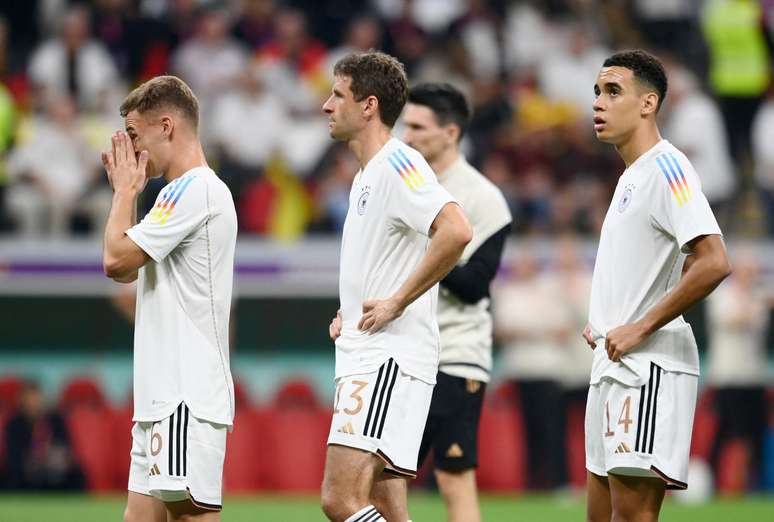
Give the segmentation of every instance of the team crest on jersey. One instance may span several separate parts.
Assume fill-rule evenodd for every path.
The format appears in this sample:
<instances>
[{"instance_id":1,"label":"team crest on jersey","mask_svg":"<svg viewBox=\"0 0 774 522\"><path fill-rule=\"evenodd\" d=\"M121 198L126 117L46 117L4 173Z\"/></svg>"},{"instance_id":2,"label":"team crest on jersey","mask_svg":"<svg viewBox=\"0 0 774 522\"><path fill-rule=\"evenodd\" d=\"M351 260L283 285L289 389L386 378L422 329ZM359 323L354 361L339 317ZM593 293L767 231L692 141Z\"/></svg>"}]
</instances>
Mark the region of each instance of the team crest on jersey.
<instances>
[{"instance_id":1,"label":"team crest on jersey","mask_svg":"<svg viewBox=\"0 0 774 522\"><path fill-rule=\"evenodd\" d=\"M367 203L370 193L370 186L366 186L361 189L361 194L358 200L357 207L357 211L360 216L364 215L366 210Z\"/></svg>"},{"instance_id":2,"label":"team crest on jersey","mask_svg":"<svg viewBox=\"0 0 774 522\"><path fill-rule=\"evenodd\" d=\"M621 198L618 204L618 209L619 213L623 213L628 207L631 202L633 195L633 191L636 185L630 184L625 187Z\"/></svg>"}]
</instances>

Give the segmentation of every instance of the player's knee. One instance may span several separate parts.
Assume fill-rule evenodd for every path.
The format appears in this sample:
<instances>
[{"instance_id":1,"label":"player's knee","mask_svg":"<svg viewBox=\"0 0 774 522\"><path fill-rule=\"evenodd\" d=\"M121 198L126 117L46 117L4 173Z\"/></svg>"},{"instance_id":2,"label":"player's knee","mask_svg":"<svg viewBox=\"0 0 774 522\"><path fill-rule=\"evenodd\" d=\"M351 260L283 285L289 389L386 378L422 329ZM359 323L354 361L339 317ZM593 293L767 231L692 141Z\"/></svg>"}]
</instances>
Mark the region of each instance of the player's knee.
<instances>
[{"instance_id":1,"label":"player's knee","mask_svg":"<svg viewBox=\"0 0 774 522\"><path fill-rule=\"evenodd\" d=\"M451 471L436 469L435 473L437 482L440 490L444 496L459 497L461 494L475 490L475 485L474 470Z\"/></svg>"},{"instance_id":2,"label":"player's knee","mask_svg":"<svg viewBox=\"0 0 774 522\"><path fill-rule=\"evenodd\" d=\"M644 510L626 506L620 506L618 507L613 507L612 514L610 521L613 522L656 522L658 519L658 512L654 513Z\"/></svg>"},{"instance_id":3,"label":"player's knee","mask_svg":"<svg viewBox=\"0 0 774 522\"><path fill-rule=\"evenodd\" d=\"M141 513L138 513L137 510L129 506L127 506L124 511L123 516L123 522L141 522L142 520Z\"/></svg>"},{"instance_id":4,"label":"player's knee","mask_svg":"<svg viewBox=\"0 0 774 522\"><path fill-rule=\"evenodd\" d=\"M321 506L324 513L329 520L336 522L343 521L363 507L363 505L359 505L354 500L343 495L338 494L334 491L329 489L327 490L324 489L321 496Z\"/></svg>"}]
</instances>

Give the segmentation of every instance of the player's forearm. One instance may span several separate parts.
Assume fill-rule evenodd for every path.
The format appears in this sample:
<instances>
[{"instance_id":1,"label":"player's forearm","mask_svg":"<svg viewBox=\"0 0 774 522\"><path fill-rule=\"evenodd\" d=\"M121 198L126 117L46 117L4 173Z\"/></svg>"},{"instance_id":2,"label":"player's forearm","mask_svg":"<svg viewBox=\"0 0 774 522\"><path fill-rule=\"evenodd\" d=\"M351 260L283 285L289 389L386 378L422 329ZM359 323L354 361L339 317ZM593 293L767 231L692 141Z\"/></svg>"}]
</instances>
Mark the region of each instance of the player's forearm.
<instances>
[{"instance_id":1,"label":"player's forearm","mask_svg":"<svg viewBox=\"0 0 774 522\"><path fill-rule=\"evenodd\" d=\"M401 309L404 309L449 273L458 261L467 243L471 240L472 234L467 222L439 227L435 232L431 240L427 251L416 269L400 288L394 296Z\"/></svg>"},{"instance_id":2,"label":"player's forearm","mask_svg":"<svg viewBox=\"0 0 774 522\"><path fill-rule=\"evenodd\" d=\"M695 256L690 266L674 289L646 313L641 322L648 335L656 331L685 312L690 307L710 294L732 271L724 253L717 252L709 256Z\"/></svg>"},{"instance_id":3,"label":"player's forearm","mask_svg":"<svg viewBox=\"0 0 774 522\"><path fill-rule=\"evenodd\" d=\"M128 259L133 250L131 240L124 233L136 223L136 209L138 194L130 192L116 192L113 196L111 208L105 229L103 252L103 265L106 275L119 282L128 282L135 279L130 278L134 272L136 277L137 267L131 266L131 260Z\"/></svg>"}]
</instances>

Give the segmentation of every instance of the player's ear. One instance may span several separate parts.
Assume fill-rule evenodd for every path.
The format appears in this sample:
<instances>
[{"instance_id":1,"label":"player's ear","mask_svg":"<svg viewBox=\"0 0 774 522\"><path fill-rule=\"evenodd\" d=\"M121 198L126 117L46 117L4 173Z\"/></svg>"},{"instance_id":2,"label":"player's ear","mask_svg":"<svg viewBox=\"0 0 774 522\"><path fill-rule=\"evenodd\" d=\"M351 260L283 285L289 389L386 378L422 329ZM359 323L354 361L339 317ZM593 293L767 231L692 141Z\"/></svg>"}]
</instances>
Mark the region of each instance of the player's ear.
<instances>
[{"instance_id":1,"label":"player's ear","mask_svg":"<svg viewBox=\"0 0 774 522\"><path fill-rule=\"evenodd\" d=\"M658 108L658 103L659 99L657 94L653 91L649 91L643 96L642 100L642 104L641 111L642 115L655 114Z\"/></svg>"},{"instance_id":2,"label":"player's ear","mask_svg":"<svg viewBox=\"0 0 774 522\"><path fill-rule=\"evenodd\" d=\"M444 127L444 131L446 135L450 142L455 143L459 140L460 133L460 129L458 125L454 124L449 124Z\"/></svg>"},{"instance_id":3,"label":"player's ear","mask_svg":"<svg viewBox=\"0 0 774 522\"><path fill-rule=\"evenodd\" d=\"M162 133L166 139L170 139L174 129L174 120L168 115L163 115L160 120L160 123L162 127Z\"/></svg>"},{"instance_id":4,"label":"player's ear","mask_svg":"<svg viewBox=\"0 0 774 522\"><path fill-rule=\"evenodd\" d=\"M375 96L371 95L364 99L365 103L363 107L363 116L369 119L377 114L379 106L378 100Z\"/></svg>"}]
</instances>

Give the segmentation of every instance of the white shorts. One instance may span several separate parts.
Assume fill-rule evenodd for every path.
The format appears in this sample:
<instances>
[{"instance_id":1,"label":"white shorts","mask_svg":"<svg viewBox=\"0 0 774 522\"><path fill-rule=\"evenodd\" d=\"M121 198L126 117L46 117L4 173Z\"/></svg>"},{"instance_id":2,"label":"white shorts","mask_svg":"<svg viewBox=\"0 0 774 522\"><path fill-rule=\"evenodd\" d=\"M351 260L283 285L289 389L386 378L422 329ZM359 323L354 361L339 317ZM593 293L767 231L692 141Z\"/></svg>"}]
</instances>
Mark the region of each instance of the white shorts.
<instances>
[{"instance_id":1,"label":"white shorts","mask_svg":"<svg viewBox=\"0 0 774 522\"><path fill-rule=\"evenodd\" d=\"M608 378L590 386L587 401L585 423L585 434L586 468L595 475L605 476L609 473L631 476L658 477L665 481L668 489L686 489L692 430L697 395L698 377L685 373L665 371L655 363L651 363L649 381L641 387L632 387Z\"/></svg>"},{"instance_id":2,"label":"white shorts","mask_svg":"<svg viewBox=\"0 0 774 522\"><path fill-rule=\"evenodd\" d=\"M136 422L132 430L132 446L128 490L155 497L165 502L173 502L190 498L195 505L204 509L221 510L223 464L225 455L227 426L198 419L191 414L185 404L181 403L171 416L161 421L153 422Z\"/></svg>"},{"instance_id":3,"label":"white shorts","mask_svg":"<svg viewBox=\"0 0 774 522\"><path fill-rule=\"evenodd\" d=\"M362 449L380 456L386 462L384 471L412 478L416 476L418 454L426 422L434 386L404 373L393 359L389 359L378 370L368 374L346 376L336 379L336 396L334 400L334 410L328 443Z\"/></svg>"}]
</instances>

